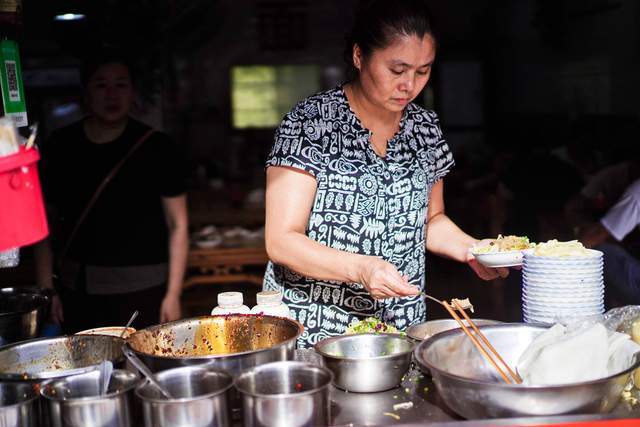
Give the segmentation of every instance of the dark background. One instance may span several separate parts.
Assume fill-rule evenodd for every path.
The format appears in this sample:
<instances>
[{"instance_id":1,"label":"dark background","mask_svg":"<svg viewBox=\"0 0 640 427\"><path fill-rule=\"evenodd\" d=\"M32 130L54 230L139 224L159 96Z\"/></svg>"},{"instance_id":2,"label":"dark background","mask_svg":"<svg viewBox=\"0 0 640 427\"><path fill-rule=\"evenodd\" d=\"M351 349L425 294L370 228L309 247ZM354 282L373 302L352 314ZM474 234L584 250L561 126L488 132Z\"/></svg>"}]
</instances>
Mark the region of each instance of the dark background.
<instances>
[{"instance_id":1,"label":"dark background","mask_svg":"<svg viewBox=\"0 0 640 427\"><path fill-rule=\"evenodd\" d=\"M640 35L640 2L629 0L430 0L430 5L437 34L438 48L429 95L418 100L439 112L444 133L455 154L457 166L445 181L447 213L467 231L477 237L490 237L498 233L528 235L534 241L552 238L571 239L574 225L562 212L566 203L597 170L627 158L637 144ZM352 20L354 0L266 0L258 1L174 0L24 1L21 26L4 28L20 45L30 123L39 120L44 137L54 128L82 116L78 66L84 54L102 45L125 46L136 59L140 100L137 116L170 134L188 150L191 169L190 215L193 229L209 224L260 227L263 220L260 192L264 185L263 163L272 141L274 128L235 130L231 122L230 68L235 65L316 65L320 67L319 89L331 88L344 79L344 35ZM476 280L461 267L442 261L429 261L433 275L427 282L444 293L451 284ZM54 15L68 12L84 13L87 19L71 22L54 21Z\"/></svg>"}]
</instances>

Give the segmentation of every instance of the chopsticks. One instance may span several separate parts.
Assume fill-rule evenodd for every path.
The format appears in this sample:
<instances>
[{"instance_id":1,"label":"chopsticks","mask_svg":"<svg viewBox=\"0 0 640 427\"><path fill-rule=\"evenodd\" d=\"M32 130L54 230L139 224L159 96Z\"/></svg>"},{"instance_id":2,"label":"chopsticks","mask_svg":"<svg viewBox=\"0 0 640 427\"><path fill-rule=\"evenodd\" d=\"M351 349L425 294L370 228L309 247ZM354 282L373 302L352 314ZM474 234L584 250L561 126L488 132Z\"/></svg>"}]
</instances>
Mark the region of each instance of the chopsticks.
<instances>
[{"instance_id":1,"label":"chopsticks","mask_svg":"<svg viewBox=\"0 0 640 427\"><path fill-rule=\"evenodd\" d=\"M463 307L456 300L452 300L452 306L445 300L441 301L422 292L424 296L442 305L458 323L464 332L470 339L483 356L496 370L507 384L521 384L522 380L518 374L512 370L491 344L484 334L480 331L470 317L466 313ZM464 323L455 310L462 314L462 315L482 342L482 344ZM505 369L509 375L505 374ZM490 353L496 358L495 360Z\"/></svg>"}]
</instances>

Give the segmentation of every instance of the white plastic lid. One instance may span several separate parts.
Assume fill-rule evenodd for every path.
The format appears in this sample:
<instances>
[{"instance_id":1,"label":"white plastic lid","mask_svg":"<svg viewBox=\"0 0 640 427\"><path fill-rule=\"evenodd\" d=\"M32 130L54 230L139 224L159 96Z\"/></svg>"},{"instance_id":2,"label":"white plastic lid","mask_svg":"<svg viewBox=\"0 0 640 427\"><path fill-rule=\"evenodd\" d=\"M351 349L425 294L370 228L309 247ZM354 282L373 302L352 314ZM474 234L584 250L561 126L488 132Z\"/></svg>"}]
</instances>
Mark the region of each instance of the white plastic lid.
<instances>
[{"instance_id":1,"label":"white plastic lid","mask_svg":"<svg viewBox=\"0 0 640 427\"><path fill-rule=\"evenodd\" d=\"M256 294L256 301L258 305L277 305L281 303L283 297L280 291L263 291Z\"/></svg>"},{"instance_id":2,"label":"white plastic lid","mask_svg":"<svg viewBox=\"0 0 640 427\"><path fill-rule=\"evenodd\" d=\"M225 308L239 306L243 304L243 296L241 292L225 292L217 294L217 300L218 306Z\"/></svg>"}]
</instances>

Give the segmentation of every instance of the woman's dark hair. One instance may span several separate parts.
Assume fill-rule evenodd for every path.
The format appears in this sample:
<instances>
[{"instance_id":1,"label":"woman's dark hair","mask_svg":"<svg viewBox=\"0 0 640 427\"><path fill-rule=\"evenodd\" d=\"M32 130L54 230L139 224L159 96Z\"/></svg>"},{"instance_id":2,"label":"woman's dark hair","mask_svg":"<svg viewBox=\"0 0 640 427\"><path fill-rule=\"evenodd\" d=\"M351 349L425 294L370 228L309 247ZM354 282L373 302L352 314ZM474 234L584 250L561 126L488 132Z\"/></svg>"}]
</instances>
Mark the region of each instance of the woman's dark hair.
<instances>
[{"instance_id":1,"label":"woman's dark hair","mask_svg":"<svg viewBox=\"0 0 640 427\"><path fill-rule=\"evenodd\" d=\"M88 82L93 75L101 66L114 63L123 65L128 68L131 81L135 83L134 67L128 55L120 50L114 49L104 49L96 52L87 57L83 63L80 71L80 75L82 86L86 88Z\"/></svg>"},{"instance_id":2,"label":"woman's dark hair","mask_svg":"<svg viewBox=\"0 0 640 427\"><path fill-rule=\"evenodd\" d=\"M356 78L358 74L357 70L354 66L352 58L353 47L356 43L360 47L365 61L374 50L385 48L398 36L417 36L421 38L428 34L435 38L429 17L429 12L424 0L361 0L355 10L355 18L351 31L347 34L344 58L348 66L350 79Z\"/></svg>"}]
</instances>

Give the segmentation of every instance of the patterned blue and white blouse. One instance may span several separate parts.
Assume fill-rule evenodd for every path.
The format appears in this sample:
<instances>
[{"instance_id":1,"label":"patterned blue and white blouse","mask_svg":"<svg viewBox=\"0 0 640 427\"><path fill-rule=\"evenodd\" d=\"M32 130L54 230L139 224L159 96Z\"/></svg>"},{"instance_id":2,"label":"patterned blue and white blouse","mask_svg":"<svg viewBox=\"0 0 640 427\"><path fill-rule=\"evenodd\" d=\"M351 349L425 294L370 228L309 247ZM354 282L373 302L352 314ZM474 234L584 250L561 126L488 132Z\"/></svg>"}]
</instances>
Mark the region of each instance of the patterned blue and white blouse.
<instances>
[{"instance_id":1,"label":"patterned blue and white blouse","mask_svg":"<svg viewBox=\"0 0 640 427\"><path fill-rule=\"evenodd\" d=\"M442 135L437 115L412 103L405 108L398 133L388 142L386 157L382 158L375 153L369 141L370 132L360 122L351 109L341 86L309 97L298 104L287 114L276 132L275 140L266 165L298 168L312 175L317 180L317 188L306 231L308 237L324 245L347 252L380 257L392 263L401 273L409 277L409 282L424 289L425 275L425 227L430 191L434 183L445 176L454 164L453 157ZM374 300L361 284L317 280L302 276L282 266L269 263L265 274L264 289L280 290L293 315L306 327L298 342L300 348L311 346L328 336L343 334L351 322L374 316L402 330L410 325L426 320L425 302L420 296Z\"/></svg>"}]
</instances>

